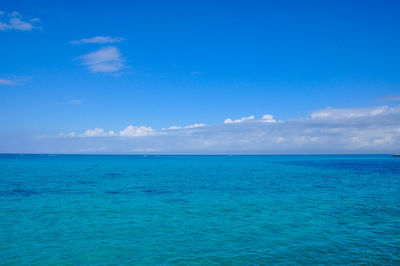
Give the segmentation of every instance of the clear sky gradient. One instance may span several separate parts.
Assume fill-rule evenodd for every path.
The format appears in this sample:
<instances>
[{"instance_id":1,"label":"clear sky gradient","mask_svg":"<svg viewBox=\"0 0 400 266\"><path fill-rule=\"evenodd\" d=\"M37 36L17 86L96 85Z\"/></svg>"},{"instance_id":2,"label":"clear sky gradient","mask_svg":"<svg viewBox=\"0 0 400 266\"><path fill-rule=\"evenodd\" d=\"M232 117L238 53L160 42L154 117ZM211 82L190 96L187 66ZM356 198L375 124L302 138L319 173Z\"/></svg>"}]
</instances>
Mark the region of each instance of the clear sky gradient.
<instances>
[{"instance_id":1,"label":"clear sky gradient","mask_svg":"<svg viewBox=\"0 0 400 266\"><path fill-rule=\"evenodd\" d=\"M347 153L393 152L400 148L400 1L28 1L8 0L0 2L0 152L79 153Z\"/></svg>"}]
</instances>

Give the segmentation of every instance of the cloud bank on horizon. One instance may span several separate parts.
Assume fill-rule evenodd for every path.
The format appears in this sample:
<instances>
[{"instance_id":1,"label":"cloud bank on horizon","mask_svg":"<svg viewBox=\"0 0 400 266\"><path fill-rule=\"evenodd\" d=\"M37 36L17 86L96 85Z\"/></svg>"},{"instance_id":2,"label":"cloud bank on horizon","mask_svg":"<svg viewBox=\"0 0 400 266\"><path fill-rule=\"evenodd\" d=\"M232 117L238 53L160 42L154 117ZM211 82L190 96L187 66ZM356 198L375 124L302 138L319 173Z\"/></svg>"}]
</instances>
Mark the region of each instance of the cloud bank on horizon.
<instances>
[{"instance_id":1,"label":"cloud bank on horizon","mask_svg":"<svg viewBox=\"0 0 400 266\"><path fill-rule=\"evenodd\" d=\"M68 133L62 133L58 136L45 136L36 140L40 142L47 142L53 145L50 150L43 150L39 152L62 153L117 153L140 154L144 153L165 154L287 154L310 153L391 153L400 150L400 106L391 107L385 106L370 108L356 108L350 109L330 108L314 111L307 117L284 121L276 121L273 115L267 114L260 118L252 116L234 120L226 120L221 124L215 125L195 124L187 126L174 126L157 130L149 126L135 126L131 125L119 131L107 130L101 128L89 129L81 133L72 132Z\"/></svg>"}]
</instances>

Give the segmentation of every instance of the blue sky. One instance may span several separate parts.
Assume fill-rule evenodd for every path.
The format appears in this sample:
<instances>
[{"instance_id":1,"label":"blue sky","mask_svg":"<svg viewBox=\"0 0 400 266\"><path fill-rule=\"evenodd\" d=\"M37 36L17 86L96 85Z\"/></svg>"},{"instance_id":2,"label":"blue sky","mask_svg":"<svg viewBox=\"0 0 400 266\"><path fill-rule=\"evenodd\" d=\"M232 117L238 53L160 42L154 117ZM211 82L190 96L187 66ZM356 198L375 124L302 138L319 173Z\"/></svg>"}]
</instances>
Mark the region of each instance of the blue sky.
<instances>
[{"instance_id":1,"label":"blue sky","mask_svg":"<svg viewBox=\"0 0 400 266\"><path fill-rule=\"evenodd\" d=\"M0 3L0 152L77 153L346 153L394 152L400 149L400 15L400 3L396 1L85 1L1 1Z\"/></svg>"}]
</instances>

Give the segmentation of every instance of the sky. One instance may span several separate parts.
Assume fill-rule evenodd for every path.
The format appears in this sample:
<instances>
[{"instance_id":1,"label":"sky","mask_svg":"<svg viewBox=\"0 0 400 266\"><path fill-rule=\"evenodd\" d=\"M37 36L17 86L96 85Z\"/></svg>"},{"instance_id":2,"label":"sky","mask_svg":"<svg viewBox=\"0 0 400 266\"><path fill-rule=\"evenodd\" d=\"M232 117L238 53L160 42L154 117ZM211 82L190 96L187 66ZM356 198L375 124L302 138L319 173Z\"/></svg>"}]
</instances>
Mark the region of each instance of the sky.
<instances>
[{"instance_id":1,"label":"sky","mask_svg":"<svg viewBox=\"0 0 400 266\"><path fill-rule=\"evenodd\" d=\"M0 153L83 153L128 154L274 154L391 153L400 152L400 1L75 1L5 0L0 2Z\"/></svg>"}]
</instances>

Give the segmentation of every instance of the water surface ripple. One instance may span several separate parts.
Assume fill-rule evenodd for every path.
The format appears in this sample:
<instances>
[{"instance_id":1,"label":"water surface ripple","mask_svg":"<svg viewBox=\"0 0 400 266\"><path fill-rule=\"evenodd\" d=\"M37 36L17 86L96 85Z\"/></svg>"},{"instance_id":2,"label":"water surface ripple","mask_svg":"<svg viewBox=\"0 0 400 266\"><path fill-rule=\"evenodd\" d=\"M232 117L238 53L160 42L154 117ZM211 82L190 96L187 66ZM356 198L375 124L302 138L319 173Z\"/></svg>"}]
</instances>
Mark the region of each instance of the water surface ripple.
<instances>
[{"instance_id":1,"label":"water surface ripple","mask_svg":"<svg viewBox=\"0 0 400 266\"><path fill-rule=\"evenodd\" d=\"M267 264L372 264L400 265L400 159L384 155L342 156L159 156L9 155L2 154L0 158L0 265L31 264L36 265L181 264L207 264L242 265Z\"/></svg>"}]
</instances>

